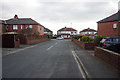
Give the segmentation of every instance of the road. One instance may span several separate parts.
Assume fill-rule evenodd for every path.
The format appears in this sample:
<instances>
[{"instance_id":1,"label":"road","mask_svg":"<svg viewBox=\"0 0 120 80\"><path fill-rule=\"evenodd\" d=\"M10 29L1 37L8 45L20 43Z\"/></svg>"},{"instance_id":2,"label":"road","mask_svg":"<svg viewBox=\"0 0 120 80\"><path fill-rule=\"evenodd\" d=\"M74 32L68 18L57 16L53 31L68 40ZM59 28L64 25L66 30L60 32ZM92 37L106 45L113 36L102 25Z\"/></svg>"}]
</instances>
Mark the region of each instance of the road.
<instances>
[{"instance_id":1,"label":"road","mask_svg":"<svg viewBox=\"0 0 120 80\"><path fill-rule=\"evenodd\" d=\"M85 50L79 47L69 40L53 40L41 43L40 43L36 45L32 45L28 48L21 49L13 52L8 55L4 56L3 57L3 66L2 64L3 70L3 78L87 78L117 78L120 76L118 71L112 67L111 66L95 56L94 55L94 51Z\"/></svg>"},{"instance_id":2,"label":"road","mask_svg":"<svg viewBox=\"0 0 120 80\"><path fill-rule=\"evenodd\" d=\"M24 50L17 52L16 53L5 56L3 56L3 78L82 78L84 77L81 72L79 67L73 55L72 49L70 47L70 40L52 40L47 42L41 43L39 44L34 47L28 48Z\"/></svg>"}]
</instances>

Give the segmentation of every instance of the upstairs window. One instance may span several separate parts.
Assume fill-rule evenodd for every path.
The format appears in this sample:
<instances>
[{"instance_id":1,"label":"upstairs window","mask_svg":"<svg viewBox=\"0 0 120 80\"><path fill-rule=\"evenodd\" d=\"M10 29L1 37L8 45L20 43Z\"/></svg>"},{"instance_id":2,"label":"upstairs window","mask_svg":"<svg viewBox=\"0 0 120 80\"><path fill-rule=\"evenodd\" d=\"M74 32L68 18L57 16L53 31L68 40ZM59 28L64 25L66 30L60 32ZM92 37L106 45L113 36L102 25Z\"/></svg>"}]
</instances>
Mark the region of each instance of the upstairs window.
<instances>
[{"instance_id":1,"label":"upstairs window","mask_svg":"<svg viewBox=\"0 0 120 80\"><path fill-rule=\"evenodd\" d=\"M18 26L17 25L13 25L13 30L17 30L18 28Z\"/></svg>"},{"instance_id":2,"label":"upstairs window","mask_svg":"<svg viewBox=\"0 0 120 80\"><path fill-rule=\"evenodd\" d=\"M10 29L9 28L7 24L6 26L6 30Z\"/></svg>"},{"instance_id":3,"label":"upstairs window","mask_svg":"<svg viewBox=\"0 0 120 80\"><path fill-rule=\"evenodd\" d=\"M32 28L32 25L29 25L29 28Z\"/></svg>"},{"instance_id":4,"label":"upstairs window","mask_svg":"<svg viewBox=\"0 0 120 80\"><path fill-rule=\"evenodd\" d=\"M113 29L116 29L117 28L117 24L115 22L113 25Z\"/></svg>"},{"instance_id":5,"label":"upstairs window","mask_svg":"<svg viewBox=\"0 0 120 80\"><path fill-rule=\"evenodd\" d=\"M22 25L21 24L21 29L23 29Z\"/></svg>"}]
</instances>

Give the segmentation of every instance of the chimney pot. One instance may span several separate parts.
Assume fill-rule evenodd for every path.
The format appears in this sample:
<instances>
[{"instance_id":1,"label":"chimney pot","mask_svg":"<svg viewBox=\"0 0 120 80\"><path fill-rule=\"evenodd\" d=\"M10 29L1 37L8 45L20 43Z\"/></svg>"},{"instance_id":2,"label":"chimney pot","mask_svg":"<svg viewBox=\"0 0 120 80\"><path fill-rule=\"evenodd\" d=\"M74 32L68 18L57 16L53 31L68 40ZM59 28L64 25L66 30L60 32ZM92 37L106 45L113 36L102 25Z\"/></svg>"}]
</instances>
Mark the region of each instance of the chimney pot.
<instances>
[{"instance_id":1,"label":"chimney pot","mask_svg":"<svg viewBox=\"0 0 120 80\"><path fill-rule=\"evenodd\" d=\"M18 15L15 15L14 18L17 19L18 19Z\"/></svg>"}]
</instances>

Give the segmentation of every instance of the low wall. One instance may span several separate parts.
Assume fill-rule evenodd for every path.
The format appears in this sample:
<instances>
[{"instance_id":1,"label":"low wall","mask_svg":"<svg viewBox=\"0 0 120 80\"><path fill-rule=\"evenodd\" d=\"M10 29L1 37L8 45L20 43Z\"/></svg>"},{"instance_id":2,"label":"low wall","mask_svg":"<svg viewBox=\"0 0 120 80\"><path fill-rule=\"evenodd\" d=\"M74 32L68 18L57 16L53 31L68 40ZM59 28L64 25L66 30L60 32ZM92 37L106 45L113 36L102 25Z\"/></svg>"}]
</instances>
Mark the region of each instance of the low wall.
<instances>
[{"instance_id":1,"label":"low wall","mask_svg":"<svg viewBox=\"0 0 120 80\"><path fill-rule=\"evenodd\" d=\"M79 41L75 39L72 39L72 41L81 47L88 50L94 50L95 46L99 45L97 44L99 43L95 43L91 42L90 43Z\"/></svg>"},{"instance_id":2,"label":"low wall","mask_svg":"<svg viewBox=\"0 0 120 80\"><path fill-rule=\"evenodd\" d=\"M16 40L18 41L15 41L14 48L21 46L20 45L20 40Z\"/></svg>"},{"instance_id":3,"label":"low wall","mask_svg":"<svg viewBox=\"0 0 120 80\"><path fill-rule=\"evenodd\" d=\"M33 36L20 35L19 37L20 41L20 44L32 44L46 41L51 40L47 38L48 37L44 35L42 36L37 37Z\"/></svg>"},{"instance_id":4,"label":"low wall","mask_svg":"<svg viewBox=\"0 0 120 80\"><path fill-rule=\"evenodd\" d=\"M27 39L26 44L33 44L43 42L51 40L49 39L36 39L32 40L28 40Z\"/></svg>"},{"instance_id":5,"label":"low wall","mask_svg":"<svg viewBox=\"0 0 120 80\"><path fill-rule=\"evenodd\" d=\"M95 50L95 56L99 57L100 58L111 65L116 68L120 71L120 54L116 53L106 49L104 49L100 47L96 47Z\"/></svg>"}]
</instances>

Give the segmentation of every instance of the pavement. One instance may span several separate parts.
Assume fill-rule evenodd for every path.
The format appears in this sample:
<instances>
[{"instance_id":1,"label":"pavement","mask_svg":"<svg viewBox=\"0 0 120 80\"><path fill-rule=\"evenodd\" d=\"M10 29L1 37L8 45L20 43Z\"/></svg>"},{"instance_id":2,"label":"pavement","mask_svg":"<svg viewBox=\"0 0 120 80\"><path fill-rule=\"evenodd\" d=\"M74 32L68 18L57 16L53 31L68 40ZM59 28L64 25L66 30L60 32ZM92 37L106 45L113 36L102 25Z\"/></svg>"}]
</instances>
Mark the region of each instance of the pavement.
<instances>
[{"instance_id":1,"label":"pavement","mask_svg":"<svg viewBox=\"0 0 120 80\"><path fill-rule=\"evenodd\" d=\"M75 43L71 42L72 47L75 51L81 61L83 65L83 66L88 74L89 77L87 78L120 78L120 74L118 70L114 68L110 65L105 62L101 59L95 56L94 55L94 51L92 50L86 50L76 45Z\"/></svg>"},{"instance_id":2,"label":"pavement","mask_svg":"<svg viewBox=\"0 0 120 80\"><path fill-rule=\"evenodd\" d=\"M11 50L11 53L8 49L8 53L7 54L3 56L3 66L2 64L3 70L3 77L6 78L84 78L84 72L85 71L87 74L87 78L118 78L119 76L119 74L117 70L112 67L111 66L95 56L94 55L94 51L90 50L85 50L79 47L70 40L53 40L49 41L41 43L34 45L30 45L24 46L21 48ZM84 67L84 71L83 70L77 60L76 56L78 56L80 61L81 61L82 67ZM4 50L3 49L3 54L5 54Z\"/></svg>"}]
</instances>

